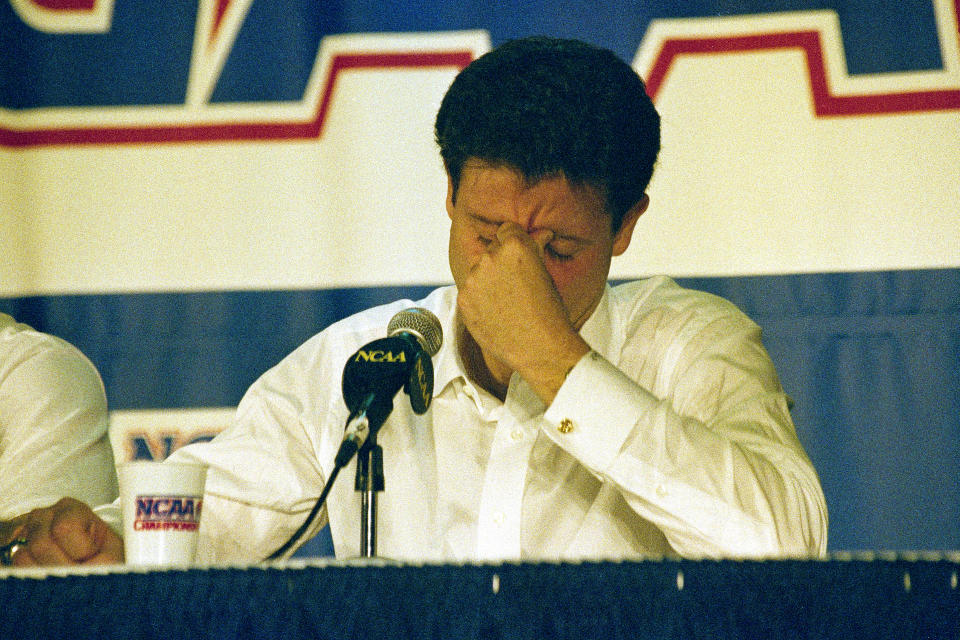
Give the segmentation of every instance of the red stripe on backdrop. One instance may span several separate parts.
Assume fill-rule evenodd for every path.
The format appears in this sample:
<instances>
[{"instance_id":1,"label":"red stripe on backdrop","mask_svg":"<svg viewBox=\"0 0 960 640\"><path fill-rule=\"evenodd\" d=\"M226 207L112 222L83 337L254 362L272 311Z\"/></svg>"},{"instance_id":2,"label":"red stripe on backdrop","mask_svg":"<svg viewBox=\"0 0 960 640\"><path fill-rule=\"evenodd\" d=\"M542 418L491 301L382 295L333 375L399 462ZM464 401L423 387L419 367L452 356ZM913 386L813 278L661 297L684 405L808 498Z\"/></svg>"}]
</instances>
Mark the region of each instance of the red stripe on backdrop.
<instances>
[{"instance_id":1,"label":"red stripe on backdrop","mask_svg":"<svg viewBox=\"0 0 960 640\"><path fill-rule=\"evenodd\" d=\"M230 5L232 0L217 0L216 3L213 20L213 24L209 36L209 42L213 42L218 34L222 21Z\"/></svg>"},{"instance_id":2,"label":"red stripe on backdrop","mask_svg":"<svg viewBox=\"0 0 960 640\"><path fill-rule=\"evenodd\" d=\"M94 9L96 5L96 0L31 0L31 3L41 8L57 11L90 11Z\"/></svg>"},{"instance_id":3,"label":"red stripe on backdrop","mask_svg":"<svg viewBox=\"0 0 960 640\"><path fill-rule=\"evenodd\" d=\"M366 68L371 69L429 67L456 67L461 69L469 64L473 60L471 52L460 52L459 53L407 54L361 54L336 56L332 62L332 66L322 93L322 97L317 117L314 122L317 128L315 135L320 135L333 94L337 78L343 71Z\"/></svg>"},{"instance_id":4,"label":"red stripe on backdrop","mask_svg":"<svg viewBox=\"0 0 960 640\"><path fill-rule=\"evenodd\" d=\"M324 84L315 116L309 121L272 123L238 122L226 124L172 125L89 128L43 128L22 130L0 129L0 146L13 147L56 145L212 142L251 140L287 140L316 138L321 134L339 74L345 71L359 69L412 68L463 68L474 58L471 51L450 51L445 52L377 53L337 55L333 57L330 70Z\"/></svg>"},{"instance_id":5,"label":"red stripe on backdrop","mask_svg":"<svg viewBox=\"0 0 960 640\"><path fill-rule=\"evenodd\" d=\"M673 62L681 55L710 55L781 49L799 49L805 54L816 116L842 116L886 114L960 109L960 88L954 89L861 95L834 95L830 90L820 35L817 31L804 31L735 36L669 39L664 43L652 66L647 79L647 89L654 101L666 81Z\"/></svg>"}]
</instances>

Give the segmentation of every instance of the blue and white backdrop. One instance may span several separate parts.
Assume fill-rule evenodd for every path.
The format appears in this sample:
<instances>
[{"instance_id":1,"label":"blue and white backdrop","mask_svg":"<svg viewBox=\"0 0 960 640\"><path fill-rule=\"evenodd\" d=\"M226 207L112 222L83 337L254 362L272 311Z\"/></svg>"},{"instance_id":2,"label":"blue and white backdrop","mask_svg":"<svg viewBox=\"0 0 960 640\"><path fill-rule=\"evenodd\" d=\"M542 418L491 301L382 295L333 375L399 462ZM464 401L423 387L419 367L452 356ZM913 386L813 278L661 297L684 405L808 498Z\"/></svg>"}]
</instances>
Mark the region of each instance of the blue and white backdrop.
<instances>
[{"instance_id":1,"label":"blue and white backdrop","mask_svg":"<svg viewBox=\"0 0 960 640\"><path fill-rule=\"evenodd\" d=\"M0 0L0 310L76 344L96 363L106 383L117 459L160 458L186 442L210 437L226 425L246 386L310 335L355 310L451 281L446 262L445 178L432 141L432 119L447 84L466 62L508 38L537 33L577 37L614 49L643 75L663 117L663 152L651 190L652 203L627 254L613 264L615 280L664 273L734 300L764 327L766 344L793 399L798 432L819 470L831 513L830 550L960 548L960 8L958 1L695 0L679 3L574 0L494 3L477 0L178 0Z\"/></svg>"}]
</instances>

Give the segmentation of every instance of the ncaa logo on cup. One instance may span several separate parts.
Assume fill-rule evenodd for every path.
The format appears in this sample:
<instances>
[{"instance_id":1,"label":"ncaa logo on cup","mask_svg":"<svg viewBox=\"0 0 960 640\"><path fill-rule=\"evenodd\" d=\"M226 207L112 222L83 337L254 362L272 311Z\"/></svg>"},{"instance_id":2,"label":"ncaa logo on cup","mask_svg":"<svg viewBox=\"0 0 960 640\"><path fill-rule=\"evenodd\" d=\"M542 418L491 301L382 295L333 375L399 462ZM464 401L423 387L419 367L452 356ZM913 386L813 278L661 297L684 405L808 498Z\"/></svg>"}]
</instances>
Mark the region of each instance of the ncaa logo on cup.
<instances>
[{"instance_id":1,"label":"ncaa logo on cup","mask_svg":"<svg viewBox=\"0 0 960 640\"><path fill-rule=\"evenodd\" d=\"M137 496L134 523L134 530L161 530L194 531L198 529L202 505L202 498L195 496Z\"/></svg>"}]
</instances>

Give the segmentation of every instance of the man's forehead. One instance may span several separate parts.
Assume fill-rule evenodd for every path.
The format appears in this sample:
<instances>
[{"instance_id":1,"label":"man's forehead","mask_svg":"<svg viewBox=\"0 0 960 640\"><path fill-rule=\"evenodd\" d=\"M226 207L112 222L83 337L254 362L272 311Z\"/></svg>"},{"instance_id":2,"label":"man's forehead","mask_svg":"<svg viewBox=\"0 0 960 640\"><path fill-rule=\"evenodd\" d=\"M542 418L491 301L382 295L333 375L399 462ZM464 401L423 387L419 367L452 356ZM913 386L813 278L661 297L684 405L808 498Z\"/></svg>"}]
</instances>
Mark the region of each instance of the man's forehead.
<instances>
[{"instance_id":1,"label":"man's forehead","mask_svg":"<svg viewBox=\"0 0 960 640\"><path fill-rule=\"evenodd\" d=\"M476 165L464 172L458 203L464 212L478 223L487 226L497 226L507 221L514 221L526 227L528 231L538 228L550 229L557 237L573 240L581 239L599 224L607 225L609 220L603 201L594 189L572 185L562 176L547 177L530 184L517 171L504 167L493 167L489 165Z\"/></svg>"},{"instance_id":2,"label":"man's forehead","mask_svg":"<svg viewBox=\"0 0 960 640\"><path fill-rule=\"evenodd\" d=\"M532 224L528 225L527 231L531 232L537 229L545 229L551 231L556 239L579 243L587 242L587 239L582 237L577 233L566 228L568 226L561 221L560 224L537 224L531 219ZM506 216L492 217L478 213L468 208L465 208L465 214L482 226L490 228L488 230L492 232L505 222L510 221L517 221L511 216Z\"/></svg>"}]
</instances>

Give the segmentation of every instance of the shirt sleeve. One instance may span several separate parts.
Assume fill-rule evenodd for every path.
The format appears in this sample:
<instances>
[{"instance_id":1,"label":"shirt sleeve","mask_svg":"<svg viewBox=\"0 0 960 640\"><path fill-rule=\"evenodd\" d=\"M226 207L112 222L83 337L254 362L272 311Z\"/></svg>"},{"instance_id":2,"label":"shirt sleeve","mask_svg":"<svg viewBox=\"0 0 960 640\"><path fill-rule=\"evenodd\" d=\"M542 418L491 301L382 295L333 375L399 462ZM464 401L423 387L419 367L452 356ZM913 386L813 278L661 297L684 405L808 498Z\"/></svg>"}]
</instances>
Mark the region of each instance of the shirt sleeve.
<instances>
[{"instance_id":1,"label":"shirt sleeve","mask_svg":"<svg viewBox=\"0 0 960 640\"><path fill-rule=\"evenodd\" d=\"M74 497L92 506L109 502L117 496L117 482L112 451L108 438L108 418L106 397L100 376L90 361L72 346L52 339L45 340L17 355L17 361L4 363L0 384L0 519L8 519L39 507L49 506L64 496Z\"/></svg>"},{"instance_id":2,"label":"shirt sleeve","mask_svg":"<svg viewBox=\"0 0 960 640\"><path fill-rule=\"evenodd\" d=\"M626 342L619 366L595 352L588 353L571 371L545 416L545 433L600 478L616 485L635 512L660 528L675 551L686 557L768 557L825 554L828 513L816 473L795 435L787 400L761 341L759 328L738 312L695 327L676 331L664 347L655 374L644 375L634 343Z\"/></svg>"},{"instance_id":3,"label":"shirt sleeve","mask_svg":"<svg viewBox=\"0 0 960 640\"><path fill-rule=\"evenodd\" d=\"M281 546L304 521L322 490L327 472L321 466L320 460L332 459L324 421L334 413L329 405L336 396L321 389L333 387L329 383L331 372L325 367L314 368L305 356L315 348L308 345L266 373L252 385L241 400L233 423L211 441L185 446L172 453L166 461L201 463L208 467L196 559L198 563L246 562L264 559ZM305 542L327 523L325 509L300 541Z\"/></svg>"},{"instance_id":4,"label":"shirt sleeve","mask_svg":"<svg viewBox=\"0 0 960 640\"><path fill-rule=\"evenodd\" d=\"M162 464L180 463L201 464L207 467L207 472L195 561L198 565L253 562L265 559L281 546L305 520L323 486L325 476L303 422L303 411L308 411L300 395L298 377L284 365L269 371L250 387L239 404L236 415L230 426L211 440L187 445L172 452ZM123 536L120 500L95 508L95 513ZM287 556L317 533L327 522L325 509Z\"/></svg>"}]
</instances>

